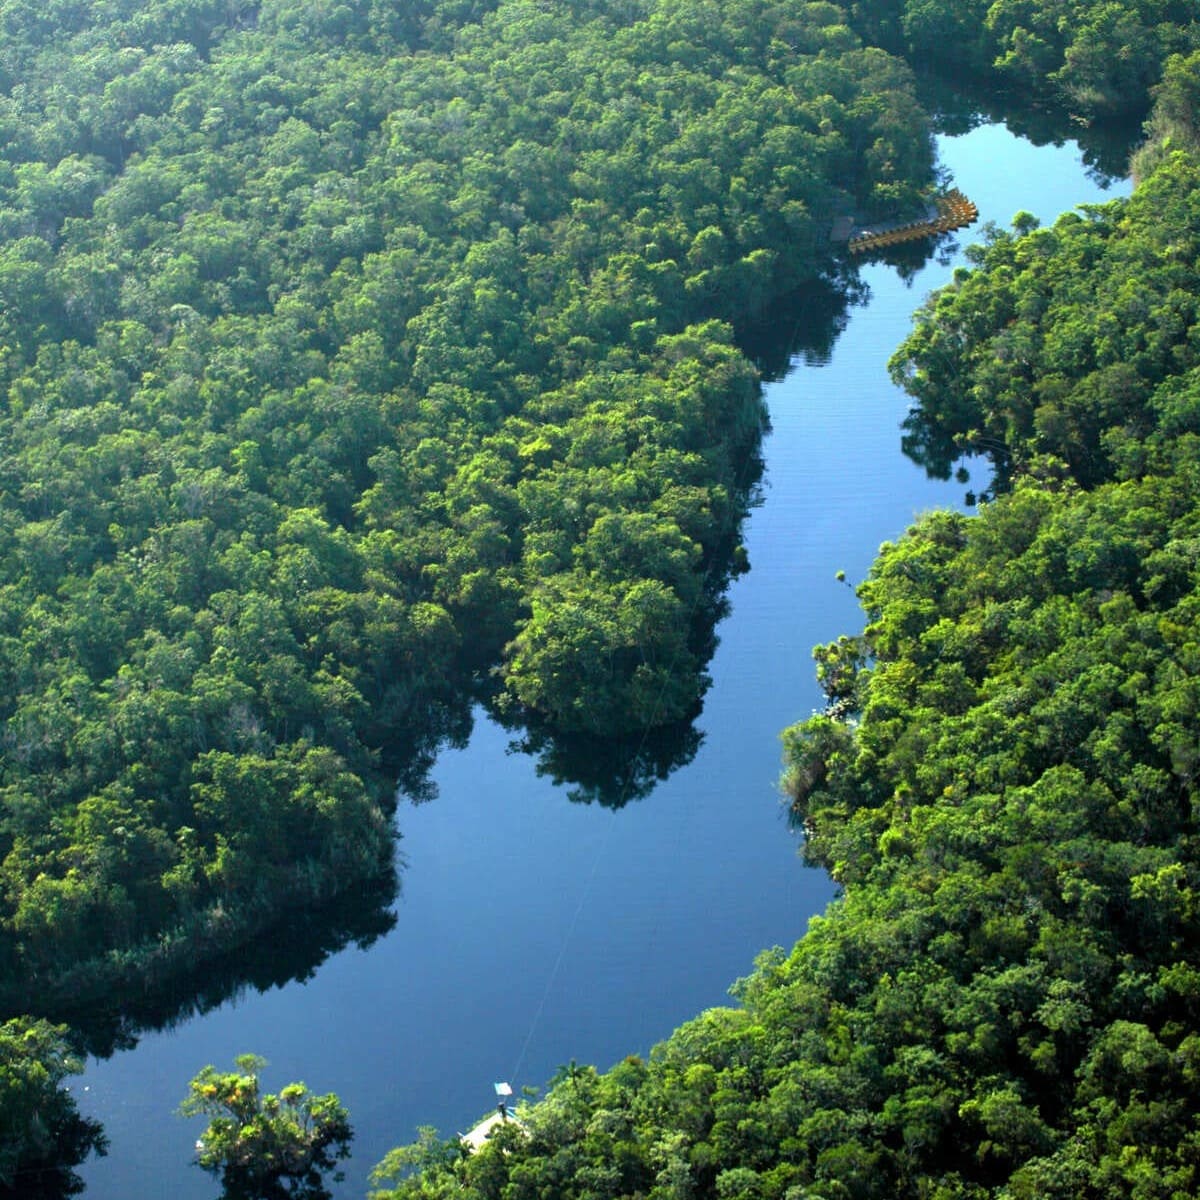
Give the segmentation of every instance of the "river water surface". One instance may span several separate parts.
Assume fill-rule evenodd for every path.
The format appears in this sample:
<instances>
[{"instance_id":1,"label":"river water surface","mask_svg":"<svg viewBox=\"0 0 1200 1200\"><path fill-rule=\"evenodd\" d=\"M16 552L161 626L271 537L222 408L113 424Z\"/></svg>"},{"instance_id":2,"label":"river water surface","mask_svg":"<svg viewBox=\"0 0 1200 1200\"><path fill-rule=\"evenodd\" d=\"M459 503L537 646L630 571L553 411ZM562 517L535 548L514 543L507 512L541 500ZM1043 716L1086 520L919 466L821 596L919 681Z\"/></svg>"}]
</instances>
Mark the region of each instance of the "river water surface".
<instances>
[{"instance_id":1,"label":"river water surface","mask_svg":"<svg viewBox=\"0 0 1200 1200\"><path fill-rule=\"evenodd\" d=\"M645 1053L682 1021L727 999L727 989L764 947L792 944L834 893L824 874L802 867L779 800L780 729L820 706L810 648L863 624L851 588L834 577L863 578L882 541L896 537L921 510L963 503L964 484L931 481L899 452L906 398L889 384L884 364L909 327L910 314L962 261L959 249L948 247L906 282L884 264L863 268L870 301L853 309L826 362L802 361L766 391L773 427L765 445L764 499L744 530L752 570L734 583L699 727L704 740L694 759L648 796L616 810L570 801L566 789L538 776L529 756L507 752L510 736L481 717L465 750L445 752L436 765L437 800L399 808L403 882L394 930L365 950L350 948L331 958L306 981L241 996L172 1030L144 1035L135 1049L90 1064L73 1086L83 1112L103 1120L112 1149L84 1170L90 1200L210 1199L219 1187L189 1161L203 1124L174 1115L191 1077L207 1063L230 1070L235 1055L252 1050L270 1060L264 1083L273 1091L293 1079L341 1095L355 1128L354 1154L337 1195L364 1197L369 1170L391 1146L414 1139L418 1124L433 1124L445 1136L464 1130L493 1105L492 1081L539 1086L571 1058L605 1068L628 1053ZM1006 226L1020 209L1048 222L1063 210L1128 192L1122 183L1108 191L1084 169L1075 145L1035 147L995 124L940 141L941 160L987 220Z\"/></svg>"}]
</instances>

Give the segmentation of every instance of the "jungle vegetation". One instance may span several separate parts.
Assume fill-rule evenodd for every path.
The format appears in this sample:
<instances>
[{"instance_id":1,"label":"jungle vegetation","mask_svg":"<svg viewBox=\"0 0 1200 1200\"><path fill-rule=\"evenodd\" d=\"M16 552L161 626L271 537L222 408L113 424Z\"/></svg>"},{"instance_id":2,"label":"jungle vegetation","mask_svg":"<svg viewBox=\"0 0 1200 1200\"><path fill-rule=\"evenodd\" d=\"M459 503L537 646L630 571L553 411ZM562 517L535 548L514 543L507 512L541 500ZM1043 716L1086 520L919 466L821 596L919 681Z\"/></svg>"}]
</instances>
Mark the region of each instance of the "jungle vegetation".
<instances>
[{"instance_id":1,"label":"jungle vegetation","mask_svg":"<svg viewBox=\"0 0 1200 1200\"><path fill-rule=\"evenodd\" d=\"M814 652L828 708L784 733L784 786L809 861L830 871L842 894L790 952L769 951L733 990L738 1006L709 1011L680 1028L645 1061L632 1057L606 1073L566 1068L514 1128L473 1155L429 1133L379 1166L377 1200L588 1198L803 1200L1182 1200L1200 1191L1197 1089L1200 1079L1200 860L1197 837L1200 767L1200 265L1200 165L1194 153L1196 56L1169 61L1134 197L1063 216L1048 229L1021 215L1010 233L993 228L953 283L924 305L892 368L914 397L908 447L936 470L963 449L991 455L996 476L977 514L933 513L885 547L859 589L866 627Z\"/></svg>"},{"instance_id":2,"label":"jungle vegetation","mask_svg":"<svg viewBox=\"0 0 1200 1200\"><path fill-rule=\"evenodd\" d=\"M309 2L3 0L0 18L0 1006L8 1016L96 1004L111 1013L254 935L282 914L392 873L396 781L418 791L434 749L464 733L479 699L551 750L555 735L608 738L686 723L697 711L765 421L755 369L735 346L729 324L803 281L836 271L827 231L835 214L903 207L933 180L932 141L903 62L860 41L835 5L752 0ZM686 728L647 776L689 745Z\"/></svg>"},{"instance_id":3,"label":"jungle vegetation","mask_svg":"<svg viewBox=\"0 0 1200 1200\"><path fill-rule=\"evenodd\" d=\"M1174 54L1187 54L1200 47L1200 15L1188 0L957 0L854 0L848 5L854 25L873 43L890 47L916 65L968 77L986 77L990 87L1052 106L1082 123L1144 117L1149 107L1149 91L1161 80L1165 59Z\"/></svg>"},{"instance_id":4,"label":"jungle vegetation","mask_svg":"<svg viewBox=\"0 0 1200 1200\"><path fill-rule=\"evenodd\" d=\"M103 983L167 972L201 948L221 946L290 903L312 901L391 865L393 789L404 766L461 725L481 688L512 718L526 712L562 732L612 736L689 717L706 687L704 658L764 420L754 369L734 346L725 319L828 267L827 226L838 210L902 204L931 178L931 140L901 62L860 44L832 5L724 4L417 6L192 5L7 7L0 28L0 347L0 726L0 977L12 1008L107 954Z\"/></svg>"},{"instance_id":5,"label":"jungle vegetation","mask_svg":"<svg viewBox=\"0 0 1200 1200\"><path fill-rule=\"evenodd\" d=\"M1192 15L1171 5L1073 5L1051 34L1031 11L1008 26L924 27L909 9L755 0L418 0L4 2L0 18L0 995L7 1014L3 1068L20 1112L0 1138L5 1183L47 1159L50 1133L68 1166L102 1141L58 1086L72 1065L62 1030L25 1016L61 998L144 990L247 937L294 906L392 871L394 794L483 699L532 737L618 737L694 715L765 421L755 374L728 322L836 266L826 236L835 214L902 210L933 180L932 143L905 64L872 44L952 46L968 65L1019 48L1012 74L1098 115L1141 107L1166 55L1194 48ZM868 632L820 652L831 712L788 736L795 810L847 894L790 956L770 955L738 990L742 1007L701 1016L647 1062L568 1072L530 1119L530 1140L467 1160L434 1143L414 1194L763 1195L1185 1194L1192 1185L1193 929L1190 846L1192 525L1192 161L1184 148L1194 61L1178 57L1137 200L994 241L913 334L936 345L938 322L955 327L963 364L957 383L914 347L899 360L920 404L910 433L932 467L943 443L992 452L998 498L977 518L935 517L885 553L863 590ZM1020 316L1035 347L1017 362L1039 403L986 391L989 357ZM1056 343L1070 287L1115 298L1115 326L1094 306ZM1014 270L1029 272L1029 314L1004 290ZM1085 66L1134 64L1105 88ZM960 734L974 751L944 763L936 750ZM928 19L967 10L930 2Z\"/></svg>"},{"instance_id":6,"label":"jungle vegetation","mask_svg":"<svg viewBox=\"0 0 1200 1200\"><path fill-rule=\"evenodd\" d=\"M196 1144L196 1164L221 1180L223 1200L330 1200L332 1194L324 1178L331 1170L333 1183L343 1178L336 1164L348 1157L353 1133L346 1110L335 1093L316 1095L303 1083L289 1083L276 1094L263 1092L260 1078L267 1061L254 1053L237 1056L233 1072L219 1072L209 1064L194 1077L178 1112L184 1117L201 1116L212 1118Z\"/></svg>"}]
</instances>

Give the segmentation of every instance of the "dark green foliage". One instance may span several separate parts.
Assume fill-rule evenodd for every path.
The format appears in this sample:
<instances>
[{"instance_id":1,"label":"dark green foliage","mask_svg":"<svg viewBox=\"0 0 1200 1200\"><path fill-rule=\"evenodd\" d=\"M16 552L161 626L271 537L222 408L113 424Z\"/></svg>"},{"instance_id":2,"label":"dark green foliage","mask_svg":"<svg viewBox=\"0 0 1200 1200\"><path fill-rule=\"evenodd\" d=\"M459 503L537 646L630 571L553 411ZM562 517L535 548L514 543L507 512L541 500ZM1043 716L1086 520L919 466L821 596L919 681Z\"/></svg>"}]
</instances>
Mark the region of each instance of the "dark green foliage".
<instances>
[{"instance_id":1,"label":"dark green foliage","mask_svg":"<svg viewBox=\"0 0 1200 1200\"><path fill-rule=\"evenodd\" d=\"M1167 61L1161 81L1154 90L1155 106L1146 128L1146 140L1132 158L1131 167L1135 179L1148 176L1168 156L1181 149L1194 156L1200 152L1200 50L1187 56L1177 54Z\"/></svg>"},{"instance_id":2,"label":"dark green foliage","mask_svg":"<svg viewBox=\"0 0 1200 1200\"><path fill-rule=\"evenodd\" d=\"M1200 46L1200 23L1190 0L879 0L855 0L850 6L854 24L864 35L905 54L911 61L962 74L989 73L993 86L1049 102L1085 121L1143 115L1149 109L1149 90L1161 78L1164 61L1172 54L1188 53Z\"/></svg>"},{"instance_id":3,"label":"dark green foliage","mask_svg":"<svg viewBox=\"0 0 1200 1200\"><path fill-rule=\"evenodd\" d=\"M1182 981L1194 974L1197 941L1193 641L1200 585L1189 551L1198 530L1192 469L1080 491L1023 484L973 517L931 517L883 553L860 592L870 620L861 640L852 726L817 718L789 734L790 793L809 833L805 853L846 885L842 905L796 952L802 964L823 945L838 964L834 996L860 1013L856 1046L873 1045L884 1071L869 1109L900 1114L916 1094L937 1120L915 1145L879 1145L905 1194L918 1194L916 1177L951 1171L965 1182L1019 1196L1184 1195L1195 1189L1200 1161L1191 1134L1196 1011ZM912 1071L917 1061L938 1068L931 1082ZM1151 1174L1163 1190L1141 1192Z\"/></svg>"},{"instance_id":4,"label":"dark green foliage","mask_svg":"<svg viewBox=\"0 0 1200 1200\"><path fill-rule=\"evenodd\" d=\"M36 1200L49 1200L79 1193L83 1185L73 1171L90 1153L105 1153L106 1141L97 1122L80 1117L74 1102L62 1085L65 1078L82 1070L82 1063L72 1054L65 1039L67 1029L25 1018L0 1024L0 1196Z\"/></svg>"},{"instance_id":5,"label":"dark green foliage","mask_svg":"<svg viewBox=\"0 0 1200 1200\"><path fill-rule=\"evenodd\" d=\"M390 869L392 793L485 692L509 721L586 737L681 725L695 712L764 419L756 382L727 325L823 269L834 214L903 209L931 178L931 144L902 63L859 42L833 4L582 2L261 3L33 6L14 0L0 9L0 972L9 1008L28 1008L87 978L152 981L181 959L227 947L297 902L312 903ZM1007 1182L1027 1194L1115 1194L1144 1177L1191 1189L1191 965L1174 949L1192 937L1190 837L1193 422L1191 164L1173 161L1147 178L1143 212L1107 210L1035 239L997 241L987 271L998 281L1034 245L1088 282L1093 313L1064 331L1027 380L1021 354L978 365L991 402L951 389L923 444L996 446L1001 467L1107 486L1086 506L1030 490L995 510L1021 516L994 555L955 519L932 520L872 576L869 639L825 655L831 714L794 739L796 794L818 856L853 890L789 962L765 962L739 1013L704 1017L649 1063L568 1075L519 1141L438 1166L481 1194L546 1195L966 1195ZM1139 104L1166 54L1196 45L1179 6L1073 6L1050 28L1041 9L926 4L857 6L880 34L983 62L1098 113ZM980 285L984 315L960 339L978 345L1027 313ZM995 594L955 574L971 554L1018 571ZM1160 93L1174 129L1190 97L1182 58ZM48 1075L72 1154L94 1143ZM1143 686L1101 635L1153 662ZM981 751L942 763L961 721ZM1029 694L987 691L1011 669ZM1041 571L1068 590L1020 592Z\"/></svg>"},{"instance_id":6,"label":"dark green foliage","mask_svg":"<svg viewBox=\"0 0 1200 1200\"><path fill-rule=\"evenodd\" d=\"M380 1199L598 1197L914 1200L1183 1200L1200 1192L1200 957L1200 860L1197 840L1200 692L1200 444L1190 423L1199 396L1187 297L1196 293L1195 163L1169 155L1130 200L1020 237L999 236L979 255L978 269L929 306L897 361L927 409L946 421L946 434L977 428L1005 446L1008 488L976 515L933 513L883 550L860 591L867 627L816 652L829 710L785 732L785 785L809 861L829 869L844 893L789 954L773 950L734 991L741 1007L709 1012L678 1030L644 1063L632 1059L606 1074L564 1071L545 1100L521 1113L527 1136L465 1156L426 1145L385 1163ZM1081 432L1047 444L1051 426L1028 397L1049 404L1050 387Z\"/></svg>"},{"instance_id":7,"label":"dark green foliage","mask_svg":"<svg viewBox=\"0 0 1200 1200\"><path fill-rule=\"evenodd\" d=\"M1167 156L1129 201L1093 207L1061 217L1053 227L1022 236L993 231L987 245L974 255L979 270L960 273L955 284L934 296L917 315L916 327L891 360L892 375L918 401L907 421L906 450L932 472L945 474L962 451L991 454L1002 487L1013 474L1032 473L1047 480L1069 476L1085 486L1172 469L1173 462L1190 460L1197 427L1193 411L1199 323L1196 300L1200 246L1200 172L1195 159L1179 152Z\"/></svg>"},{"instance_id":8,"label":"dark green foliage","mask_svg":"<svg viewBox=\"0 0 1200 1200\"><path fill-rule=\"evenodd\" d=\"M683 728L696 711L765 419L753 369L733 347L728 323L827 268L832 216L907 202L931 180L932 143L904 64L858 42L835 6L728 0L706 4L420 0L406 4L167 0L136 4L1 2L0 28L0 1005L10 1012L104 999L105 1012L255 935L283 914L392 873L395 781L418 793L436 746L468 729L472 702L488 698L508 721L585 737ZM648 755L638 788L693 744L684 732L675 754Z\"/></svg>"},{"instance_id":9,"label":"dark green foliage","mask_svg":"<svg viewBox=\"0 0 1200 1200\"><path fill-rule=\"evenodd\" d=\"M709 5L473 4L178 4L38 10L15 1L0 8L0 711L0 964L11 1009L45 1001L65 970L104 955L104 978L134 979L165 964L164 945L212 948L246 935L294 902L310 904L389 868L395 779L413 783L439 740L462 730L481 692L512 720L587 736L627 735L694 716L764 422L756 378L725 323L825 268L834 213L903 203L930 180L932 145L903 64L858 42L835 7L727 0Z\"/></svg>"}]
</instances>

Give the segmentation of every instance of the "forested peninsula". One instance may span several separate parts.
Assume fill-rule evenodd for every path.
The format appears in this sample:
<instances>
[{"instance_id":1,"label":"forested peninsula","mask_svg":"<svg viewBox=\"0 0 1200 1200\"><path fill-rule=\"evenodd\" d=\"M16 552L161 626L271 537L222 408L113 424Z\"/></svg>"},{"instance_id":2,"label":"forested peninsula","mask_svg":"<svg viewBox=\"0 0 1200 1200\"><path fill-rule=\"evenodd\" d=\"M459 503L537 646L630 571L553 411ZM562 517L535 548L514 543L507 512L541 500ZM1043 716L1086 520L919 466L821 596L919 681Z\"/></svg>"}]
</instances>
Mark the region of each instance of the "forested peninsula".
<instances>
[{"instance_id":1,"label":"forested peninsula","mask_svg":"<svg viewBox=\"0 0 1200 1200\"><path fill-rule=\"evenodd\" d=\"M499 704L571 730L610 736L689 716L704 690L704 613L718 598L763 417L754 373L720 320L828 267L827 226L840 210L901 204L930 180L931 144L902 63L860 44L831 6L651 5L620 10L511 4L492 11L152 6L117 19L83 4L43 18L9 13L0 57L9 86L0 108L9 157L0 170L3 455L0 662L4 754L1 958L8 995L34 994L68 965L177 934L184 946L247 907L324 893L391 857L387 816L400 763L453 727L490 671Z\"/></svg>"},{"instance_id":2,"label":"forested peninsula","mask_svg":"<svg viewBox=\"0 0 1200 1200\"><path fill-rule=\"evenodd\" d=\"M992 228L950 286L925 304L891 368L915 401L905 430L908 451L939 473L965 451L989 455L994 476L978 514L933 513L886 547L859 588L866 627L815 651L828 709L786 731L784 787L809 859L830 871L843 893L789 953L769 951L733 990L738 1006L703 1013L642 1059L633 1056L604 1074L572 1065L491 1144L472 1154L429 1133L380 1165L378 1200L557 1197L751 1200L1182 1199L1200 1191L1200 863L1197 858L1200 569L1200 140L1200 54L1169 59L1132 198L1065 215L1047 229L1020 215L1011 233Z\"/></svg>"},{"instance_id":3,"label":"forested peninsula","mask_svg":"<svg viewBox=\"0 0 1200 1200\"><path fill-rule=\"evenodd\" d=\"M904 63L859 39L832 4L744 3L250 3L204 0L116 3L0 4L0 1001L8 1017L143 996L301 907L392 872L396 780L417 791L436 747L463 734L477 701L540 733L609 738L689 720L697 711L765 421L755 370L734 345L729 321L836 267L829 226L841 213L884 213L910 204L933 182L932 139ZM33 1177L62 1127L38 1106L72 1062L42 1024L12 1023L0 1181Z\"/></svg>"}]
</instances>

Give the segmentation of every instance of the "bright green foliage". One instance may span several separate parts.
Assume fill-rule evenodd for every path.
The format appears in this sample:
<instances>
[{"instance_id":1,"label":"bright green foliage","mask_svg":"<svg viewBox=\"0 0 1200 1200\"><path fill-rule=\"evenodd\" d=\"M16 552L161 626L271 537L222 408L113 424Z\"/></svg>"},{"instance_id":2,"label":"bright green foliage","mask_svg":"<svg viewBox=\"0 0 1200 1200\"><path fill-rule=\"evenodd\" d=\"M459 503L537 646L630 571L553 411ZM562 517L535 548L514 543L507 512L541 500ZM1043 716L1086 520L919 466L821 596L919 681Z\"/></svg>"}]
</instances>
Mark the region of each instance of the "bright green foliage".
<instances>
[{"instance_id":1,"label":"bright green foliage","mask_svg":"<svg viewBox=\"0 0 1200 1200\"><path fill-rule=\"evenodd\" d=\"M1147 177L1170 154L1182 150L1194 156L1200 153L1200 50L1188 55L1175 55L1167 61L1161 81L1154 90L1155 106L1146 128L1147 139L1131 159L1131 169L1135 179Z\"/></svg>"},{"instance_id":2,"label":"bright green foliage","mask_svg":"<svg viewBox=\"0 0 1200 1200\"><path fill-rule=\"evenodd\" d=\"M82 1184L71 1170L90 1154L105 1152L105 1140L97 1122L80 1117L73 1100L62 1085L65 1078L82 1070L82 1064L71 1053L64 1039L66 1030L40 1021L21 1019L0 1024L0 1195L27 1198L66 1196L82 1191Z\"/></svg>"},{"instance_id":3,"label":"bright green foliage","mask_svg":"<svg viewBox=\"0 0 1200 1200\"><path fill-rule=\"evenodd\" d=\"M390 868L396 776L413 777L480 698L547 731L625 736L694 717L765 419L756 378L727 325L829 265L828 226L837 212L902 204L931 179L931 139L904 65L857 42L837 7L760 2L593 4L220 5L77 6L44 17L26 4L0 5L0 735L0 993L19 1011L89 960L97 983L138 978L250 934L294 902L313 902Z\"/></svg>"},{"instance_id":4,"label":"bright green foliage","mask_svg":"<svg viewBox=\"0 0 1200 1200\"><path fill-rule=\"evenodd\" d=\"M277 1095L261 1093L259 1077L266 1061L255 1055L242 1055L236 1059L237 1072L220 1073L208 1065L192 1080L179 1112L185 1116L205 1116L213 1118L197 1143L197 1163L221 1179L224 1200L326 1200L330 1195L322 1177L348 1155L352 1132L346 1111L334 1093L318 1097L298 1082L284 1087Z\"/></svg>"},{"instance_id":5,"label":"bright green foliage","mask_svg":"<svg viewBox=\"0 0 1200 1200\"><path fill-rule=\"evenodd\" d=\"M440 742L463 734L480 699L544 737L682 729L695 713L765 421L754 370L734 348L728 323L829 269L831 218L909 203L932 179L932 143L904 64L860 43L835 5L760 1L406 0L397 3L192 0L34 5L0 0L0 1005L11 1012L147 993L281 918L392 871L396 779L417 790ZM647 756L642 788L679 755Z\"/></svg>"},{"instance_id":6,"label":"bright green foliage","mask_svg":"<svg viewBox=\"0 0 1200 1200\"><path fill-rule=\"evenodd\" d=\"M929 306L900 360L953 418L953 401L1009 449L1010 487L974 515L933 513L883 550L860 591L867 627L816 652L829 709L785 732L785 785L809 861L829 870L844 892L790 953L770 951L734 990L740 1008L710 1011L676 1031L645 1063L631 1059L604 1075L573 1068L522 1116L528 1136L466 1156L417 1150L395 1162L424 1168L408 1179L389 1173L379 1198L498 1200L728 1197L749 1200L1179 1200L1200 1194L1200 635L1200 442L1191 423L1199 402L1189 297L1195 294L1195 166L1169 156L1131 200L1020 238L1003 236L981 254L978 269ZM1038 443L1038 407L1027 431L1020 415L1051 396L1095 437ZM1121 364L1129 368L1119 400L1094 377Z\"/></svg>"},{"instance_id":7,"label":"bright green foliage","mask_svg":"<svg viewBox=\"0 0 1200 1200\"><path fill-rule=\"evenodd\" d=\"M670 0L316 5L187 3L0 9L0 739L0 990L13 1010L30 1006L82 962L107 984L170 971L170 954L226 946L286 910L390 869L395 785L485 699L546 729L609 736L690 720L707 686L705 666L765 422L756 378L726 324L829 266L828 228L836 212L903 205L931 180L932 146L904 64L857 41L837 7L723 0L699 7Z\"/></svg>"},{"instance_id":8,"label":"bright green foliage","mask_svg":"<svg viewBox=\"0 0 1200 1200\"><path fill-rule=\"evenodd\" d=\"M851 691L853 722L818 717L788 733L789 791L808 834L805 852L846 886L845 900L797 949L797 967L828 972L829 1001L849 1006L857 1055L870 1051L880 1075L866 1108L903 1123L905 1154L885 1138L871 1143L903 1194L916 1194L917 1179L947 1172L980 1187L1020 1196L1137 1195L1141 1174L1154 1173L1168 1195L1192 1194L1200 1179L1193 1094L1197 1012L1189 984L1200 939L1195 842L1195 631L1200 582L1190 551L1200 529L1192 470L1080 491L1023 484L973 517L932 516L883 553L860 591L868 616Z\"/></svg>"},{"instance_id":9,"label":"bright green foliage","mask_svg":"<svg viewBox=\"0 0 1200 1200\"><path fill-rule=\"evenodd\" d=\"M917 315L915 329L890 361L892 375L918 401L907 424L906 450L933 472L944 474L963 450L991 454L1002 486L1013 474L1031 473L1048 480L1069 476L1085 486L1167 470L1191 460L1197 432L1194 395L1200 356L1200 270L1200 169L1195 158L1179 153L1167 156L1130 199L1062 216L1052 227L1021 236L996 232L974 258L980 270L960 272L956 282L931 298Z\"/></svg>"},{"instance_id":10,"label":"bright green foliage","mask_svg":"<svg viewBox=\"0 0 1200 1200\"><path fill-rule=\"evenodd\" d=\"M393 1149L372 1172L371 1181L378 1184L395 1183L420 1175L431 1177L436 1173L445 1173L456 1163L465 1157L466 1144L457 1138L441 1140L432 1126L422 1126L418 1131L417 1142ZM452 1179L443 1178L441 1195L454 1195L456 1186ZM502 1128L495 1132L503 1138L507 1132ZM386 1196L388 1192L384 1191L380 1195Z\"/></svg>"}]
</instances>

